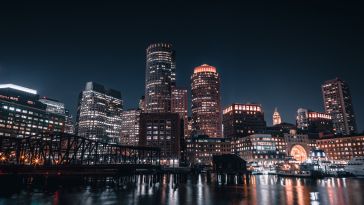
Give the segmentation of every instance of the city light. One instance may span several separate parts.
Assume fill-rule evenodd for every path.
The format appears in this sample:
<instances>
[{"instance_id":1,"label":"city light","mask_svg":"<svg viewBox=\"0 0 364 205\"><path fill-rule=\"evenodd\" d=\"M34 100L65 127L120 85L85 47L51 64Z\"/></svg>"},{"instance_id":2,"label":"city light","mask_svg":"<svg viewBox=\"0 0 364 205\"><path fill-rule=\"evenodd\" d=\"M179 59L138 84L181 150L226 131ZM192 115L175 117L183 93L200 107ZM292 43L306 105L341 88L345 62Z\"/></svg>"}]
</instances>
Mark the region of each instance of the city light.
<instances>
[{"instance_id":1,"label":"city light","mask_svg":"<svg viewBox=\"0 0 364 205\"><path fill-rule=\"evenodd\" d=\"M0 88L9 88L14 89L25 92L33 94L37 94L37 91L35 90L20 86L12 84L0 84Z\"/></svg>"}]
</instances>

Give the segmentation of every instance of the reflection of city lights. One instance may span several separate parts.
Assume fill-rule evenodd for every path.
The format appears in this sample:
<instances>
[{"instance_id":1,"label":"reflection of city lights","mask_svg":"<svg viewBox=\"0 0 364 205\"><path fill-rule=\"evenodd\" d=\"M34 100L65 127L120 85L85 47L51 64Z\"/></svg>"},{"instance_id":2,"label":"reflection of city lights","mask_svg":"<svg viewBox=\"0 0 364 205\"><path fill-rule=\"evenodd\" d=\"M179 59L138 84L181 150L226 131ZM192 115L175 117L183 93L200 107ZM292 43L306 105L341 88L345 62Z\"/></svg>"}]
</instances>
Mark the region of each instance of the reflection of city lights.
<instances>
[{"instance_id":1,"label":"reflection of city lights","mask_svg":"<svg viewBox=\"0 0 364 205\"><path fill-rule=\"evenodd\" d=\"M34 164L37 165L40 163L40 159L36 158L35 160L34 158Z\"/></svg>"}]
</instances>

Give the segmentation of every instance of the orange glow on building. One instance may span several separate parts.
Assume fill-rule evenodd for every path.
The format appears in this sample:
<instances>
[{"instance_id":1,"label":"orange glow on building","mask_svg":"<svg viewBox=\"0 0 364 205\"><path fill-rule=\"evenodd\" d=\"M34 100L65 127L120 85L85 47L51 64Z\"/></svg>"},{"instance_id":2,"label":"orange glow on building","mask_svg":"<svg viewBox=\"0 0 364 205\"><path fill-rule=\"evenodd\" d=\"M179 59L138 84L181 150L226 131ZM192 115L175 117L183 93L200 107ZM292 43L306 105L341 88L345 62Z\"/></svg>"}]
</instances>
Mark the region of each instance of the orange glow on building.
<instances>
[{"instance_id":1,"label":"orange glow on building","mask_svg":"<svg viewBox=\"0 0 364 205\"><path fill-rule=\"evenodd\" d=\"M258 112L262 112L262 108L261 105L255 104L232 104L232 105L228 107L223 110L223 114L226 114L232 111L249 111Z\"/></svg>"},{"instance_id":2,"label":"orange glow on building","mask_svg":"<svg viewBox=\"0 0 364 205\"><path fill-rule=\"evenodd\" d=\"M310 112L308 114L310 119L311 118L318 118L327 119L331 120L332 118L330 115L318 112Z\"/></svg>"},{"instance_id":3,"label":"orange glow on building","mask_svg":"<svg viewBox=\"0 0 364 205\"><path fill-rule=\"evenodd\" d=\"M207 64L202 64L204 65L199 66L194 69L194 73L207 72L217 73L216 72L216 68L213 66L211 66Z\"/></svg>"}]
</instances>

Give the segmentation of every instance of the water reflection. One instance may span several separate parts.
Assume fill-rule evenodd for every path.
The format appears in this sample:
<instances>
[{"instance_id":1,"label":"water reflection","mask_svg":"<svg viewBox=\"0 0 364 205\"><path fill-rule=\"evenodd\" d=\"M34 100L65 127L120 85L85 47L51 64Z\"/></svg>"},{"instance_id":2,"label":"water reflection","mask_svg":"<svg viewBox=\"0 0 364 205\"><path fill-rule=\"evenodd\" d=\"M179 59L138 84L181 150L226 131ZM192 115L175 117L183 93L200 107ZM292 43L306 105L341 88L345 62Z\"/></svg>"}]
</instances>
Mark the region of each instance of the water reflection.
<instances>
[{"instance_id":1,"label":"water reflection","mask_svg":"<svg viewBox=\"0 0 364 205\"><path fill-rule=\"evenodd\" d=\"M362 193L364 186L364 179L346 178L330 178L319 180L292 178L285 178L265 175L259 176L235 176L203 174L199 175L148 175L99 178L44 178L0 177L0 204L124 204L154 204L171 205L194 204L201 205L210 204L214 205L225 204L243 205L248 204L278 204L299 205L310 204L314 205L331 204L364 204L364 197Z\"/></svg>"}]
</instances>

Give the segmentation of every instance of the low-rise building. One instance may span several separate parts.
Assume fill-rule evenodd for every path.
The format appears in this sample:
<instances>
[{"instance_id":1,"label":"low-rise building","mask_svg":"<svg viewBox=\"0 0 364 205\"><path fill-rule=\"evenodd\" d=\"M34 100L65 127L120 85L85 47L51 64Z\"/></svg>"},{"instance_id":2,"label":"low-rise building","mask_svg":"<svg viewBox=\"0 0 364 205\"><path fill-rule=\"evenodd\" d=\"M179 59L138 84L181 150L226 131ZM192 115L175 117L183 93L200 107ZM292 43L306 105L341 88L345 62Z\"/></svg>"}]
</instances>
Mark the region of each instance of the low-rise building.
<instances>
[{"instance_id":1,"label":"low-rise building","mask_svg":"<svg viewBox=\"0 0 364 205\"><path fill-rule=\"evenodd\" d=\"M240 138L231 143L234 148L234 152L238 154L245 160L248 162L257 162L263 165L270 165L275 163L284 159L286 155L286 144L283 137L279 136L273 136L270 134L255 134L246 137Z\"/></svg>"},{"instance_id":2,"label":"low-rise building","mask_svg":"<svg viewBox=\"0 0 364 205\"><path fill-rule=\"evenodd\" d=\"M312 150L316 149L316 140L309 137L309 135L305 134L298 134L295 130L291 130L290 134L289 132L284 134L284 139L286 143L286 152L288 157L292 157L293 159L297 161L302 162L308 159L309 155L309 154Z\"/></svg>"},{"instance_id":3,"label":"low-rise building","mask_svg":"<svg viewBox=\"0 0 364 205\"><path fill-rule=\"evenodd\" d=\"M212 166L212 160L214 155L230 154L231 152L231 143L229 139L223 138L213 138L209 137L206 135L197 135L199 136L194 136L190 138L186 139L187 153L187 160L193 167L193 165L197 165Z\"/></svg>"},{"instance_id":4,"label":"low-rise building","mask_svg":"<svg viewBox=\"0 0 364 205\"><path fill-rule=\"evenodd\" d=\"M347 161L350 160L355 157L359 157L364 156L364 135L361 135L357 136L339 137L323 139L319 139L316 141L318 148L322 149L330 160L343 160Z\"/></svg>"}]
</instances>

